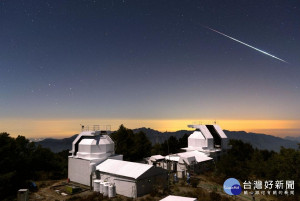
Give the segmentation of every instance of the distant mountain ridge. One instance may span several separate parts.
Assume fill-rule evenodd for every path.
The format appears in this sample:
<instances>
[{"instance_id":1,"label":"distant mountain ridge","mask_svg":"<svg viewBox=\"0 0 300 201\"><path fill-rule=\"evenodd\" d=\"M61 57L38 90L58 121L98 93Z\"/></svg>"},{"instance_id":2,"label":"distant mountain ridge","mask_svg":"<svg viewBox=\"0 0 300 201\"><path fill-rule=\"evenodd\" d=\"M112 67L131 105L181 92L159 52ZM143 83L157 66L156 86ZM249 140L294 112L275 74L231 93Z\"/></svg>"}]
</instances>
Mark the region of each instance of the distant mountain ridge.
<instances>
[{"instance_id":1,"label":"distant mountain ridge","mask_svg":"<svg viewBox=\"0 0 300 201\"><path fill-rule=\"evenodd\" d=\"M45 148L49 148L52 151L57 153L58 152L65 150L71 150L72 148L72 143L78 135L79 134L76 134L68 138L58 139L51 138L47 138L41 141L35 142L35 144L40 145Z\"/></svg>"},{"instance_id":2,"label":"distant mountain ridge","mask_svg":"<svg viewBox=\"0 0 300 201\"><path fill-rule=\"evenodd\" d=\"M254 148L271 150L279 152L281 146L287 148L298 149L298 144L299 142L281 138L269 135L263 134L252 133L248 133L244 131L232 131L224 130L228 138L231 139L242 140L243 142L250 143ZM175 136L178 139L182 137L186 134L190 135L194 131L182 130L171 132L162 132L149 128L142 127L142 128L133 129L133 133L137 133L141 131L145 133L148 139L154 144L158 143L162 143L166 140L171 136ZM67 138L61 139L57 139L47 138L43 140L35 143L49 149L50 149L54 152L59 152L67 149L71 150L72 146L72 143L77 136L77 134Z\"/></svg>"},{"instance_id":3,"label":"distant mountain ridge","mask_svg":"<svg viewBox=\"0 0 300 201\"><path fill-rule=\"evenodd\" d=\"M248 133L244 131L232 131L224 130L225 133L229 139L241 140L244 142L251 144L254 148L271 150L276 151L280 151L281 146L287 148L298 149L298 146L299 147L297 142L282 138L264 134L252 133ZM174 136L178 138L178 139L182 137L184 134L189 134L189 135L194 131L182 130L174 132L161 132L148 128L146 128L142 127L144 128L133 129L134 133L136 133L140 131L144 132L148 138L152 143L153 144L157 143L161 143L168 139L170 136Z\"/></svg>"},{"instance_id":4,"label":"distant mountain ridge","mask_svg":"<svg viewBox=\"0 0 300 201\"><path fill-rule=\"evenodd\" d=\"M148 138L152 143L153 144L159 143L160 144L162 143L169 138L169 137L174 136L178 139L182 137L186 134L190 135L191 133L192 135L193 131L183 130L181 130L173 132L162 132L149 128L142 127L142 128L133 129L133 132L136 133L140 132L144 132Z\"/></svg>"},{"instance_id":5,"label":"distant mountain ridge","mask_svg":"<svg viewBox=\"0 0 300 201\"><path fill-rule=\"evenodd\" d=\"M293 141L300 142L300 136L298 137L286 136L288 137L283 138L285 139Z\"/></svg>"},{"instance_id":6,"label":"distant mountain ridge","mask_svg":"<svg viewBox=\"0 0 300 201\"><path fill-rule=\"evenodd\" d=\"M293 141L269 135L263 134L252 133L248 133L244 131L232 131L224 130L224 131L229 139L232 139L241 140L244 142L249 143L254 147L259 149L263 149L272 150L277 152L280 151L281 146L287 148L298 149L299 147L298 143L295 141Z\"/></svg>"}]
</instances>

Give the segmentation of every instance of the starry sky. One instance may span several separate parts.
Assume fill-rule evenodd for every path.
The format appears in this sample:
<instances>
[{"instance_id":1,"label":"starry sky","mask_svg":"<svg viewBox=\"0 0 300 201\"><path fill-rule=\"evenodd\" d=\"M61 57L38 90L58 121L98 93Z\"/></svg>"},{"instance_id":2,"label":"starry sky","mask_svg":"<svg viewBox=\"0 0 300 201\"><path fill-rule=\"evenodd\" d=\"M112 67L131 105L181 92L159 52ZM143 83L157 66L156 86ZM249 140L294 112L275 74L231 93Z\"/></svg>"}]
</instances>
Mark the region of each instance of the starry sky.
<instances>
[{"instance_id":1,"label":"starry sky","mask_svg":"<svg viewBox=\"0 0 300 201\"><path fill-rule=\"evenodd\" d=\"M115 129L122 123L131 128L146 126L160 130L186 129L186 123L218 120L223 128L233 130L237 129L249 131L259 130L266 133L277 135L300 135L300 5L299 1L237 0L220 1L210 0L200 1L167 0L156 1L150 0L105 0L101 1L83 0L45 0L41 1L23 0L0 0L0 131L8 131L11 135L40 136L68 136L79 130L79 124L110 124ZM288 62L282 62L205 28L206 26L267 52Z\"/></svg>"}]
</instances>

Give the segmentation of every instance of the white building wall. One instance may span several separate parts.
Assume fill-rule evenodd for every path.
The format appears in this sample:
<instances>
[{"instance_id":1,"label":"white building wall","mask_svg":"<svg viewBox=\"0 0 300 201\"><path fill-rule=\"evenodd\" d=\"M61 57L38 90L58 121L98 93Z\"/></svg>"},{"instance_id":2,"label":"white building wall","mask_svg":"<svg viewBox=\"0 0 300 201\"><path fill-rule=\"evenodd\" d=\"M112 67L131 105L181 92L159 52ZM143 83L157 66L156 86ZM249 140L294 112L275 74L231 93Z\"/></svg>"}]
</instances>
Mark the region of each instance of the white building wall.
<instances>
[{"instance_id":1,"label":"white building wall","mask_svg":"<svg viewBox=\"0 0 300 201\"><path fill-rule=\"evenodd\" d=\"M105 142L106 143L108 144L105 144L102 142L100 141L99 145L101 146L101 151L104 152L112 152L114 155L114 143L110 144L109 143L108 145L109 141Z\"/></svg>"},{"instance_id":2,"label":"white building wall","mask_svg":"<svg viewBox=\"0 0 300 201\"><path fill-rule=\"evenodd\" d=\"M203 135L200 131L194 131L193 134L190 135L188 139L188 146L191 147L207 147L207 143L206 140Z\"/></svg>"},{"instance_id":3,"label":"white building wall","mask_svg":"<svg viewBox=\"0 0 300 201\"><path fill-rule=\"evenodd\" d=\"M116 193L124 196L129 197L136 198L137 196L137 191L136 184L134 179L124 178L116 176L113 176L109 174L103 173L101 171L100 176L100 178L101 180L109 182L115 184L116 189Z\"/></svg>"},{"instance_id":4,"label":"white building wall","mask_svg":"<svg viewBox=\"0 0 300 201\"><path fill-rule=\"evenodd\" d=\"M186 172L185 170L180 170L182 171L177 171L177 177L180 178L185 178Z\"/></svg>"},{"instance_id":5,"label":"white building wall","mask_svg":"<svg viewBox=\"0 0 300 201\"><path fill-rule=\"evenodd\" d=\"M119 175L110 174L105 172L100 172L100 178L101 180L109 182L115 184L116 189L116 193L128 197L135 198L152 192L154 186L156 186L162 188L166 186L167 184L167 174L165 171L161 171L161 168L154 168L154 167L147 171L137 179L126 177ZM160 172L162 173L158 174L156 174Z\"/></svg>"},{"instance_id":6,"label":"white building wall","mask_svg":"<svg viewBox=\"0 0 300 201\"><path fill-rule=\"evenodd\" d=\"M69 157L68 164L68 177L70 180L71 181L90 186L90 173L91 175L90 161L82 159L75 158Z\"/></svg>"},{"instance_id":7,"label":"white building wall","mask_svg":"<svg viewBox=\"0 0 300 201\"><path fill-rule=\"evenodd\" d=\"M120 178L117 178L113 181L115 181L116 189L116 193L128 197L136 198L137 196L137 190L136 183L134 181L130 181L124 180Z\"/></svg>"}]
</instances>

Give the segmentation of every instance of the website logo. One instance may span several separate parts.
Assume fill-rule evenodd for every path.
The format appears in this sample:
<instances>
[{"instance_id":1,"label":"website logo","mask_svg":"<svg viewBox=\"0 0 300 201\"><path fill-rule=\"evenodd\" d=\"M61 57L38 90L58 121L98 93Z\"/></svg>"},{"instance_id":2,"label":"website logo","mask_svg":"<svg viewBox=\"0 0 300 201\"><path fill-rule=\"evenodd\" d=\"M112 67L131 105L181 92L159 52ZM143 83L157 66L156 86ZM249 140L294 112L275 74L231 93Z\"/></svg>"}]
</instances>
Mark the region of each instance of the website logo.
<instances>
[{"instance_id":1,"label":"website logo","mask_svg":"<svg viewBox=\"0 0 300 201\"><path fill-rule=\"evenodd\" d=\"M226 194L227 193L229 195L239 195L241 193L242 189L240 184L238 180L234 178L230 178L226 180L223 185L223 188Z\"/></svg>"}]
</instances>

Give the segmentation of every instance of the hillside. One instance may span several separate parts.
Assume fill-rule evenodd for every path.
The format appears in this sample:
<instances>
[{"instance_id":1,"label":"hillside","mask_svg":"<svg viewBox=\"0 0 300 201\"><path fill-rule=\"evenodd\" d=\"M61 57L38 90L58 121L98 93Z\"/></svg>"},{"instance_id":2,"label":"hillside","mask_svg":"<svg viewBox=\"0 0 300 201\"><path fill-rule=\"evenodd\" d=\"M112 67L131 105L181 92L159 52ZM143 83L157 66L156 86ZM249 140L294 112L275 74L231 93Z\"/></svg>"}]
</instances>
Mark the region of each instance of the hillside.
<instances>
[{"instance_id":1,"label":"hillside","mask_svg":"<svg viewBox=\"0 0 300 201\"><path fill-rule=\"evenodd\" d=\"M254 147L260 149L265 149L279 152L281 146L286 148L290 148L297 149L298 147L298 142L285 139L269 135L253 133L248 133L244 131L232 131L224 130L229 139L243 140L242 141L250 144ZM133 133L137 133L141 131L144 132L152 144L162 143L166 140L171 136L174 136L179 139L185 134L190 134L194 131L182 130L174 132L160 132L156 130L150 128L146 128L142 127L144 128L133 129ZM36 143L46 148L50 148L54 152L59 152L66 149L70 150L73 141L77 135L75 135L69 138L60 139L56 139L48 138Z\"/></svg>"},{"instance_id":2,"label":"hillside","mask_svg":"<svg viewBox=\"0 0 300 201\"><path fill-rule=\"evenodd\" d=\"M263 134L252 133L248 133L244 131L230 131L224 130L224 131L230 140L231 139L242 140L244 142L249 143L254 147L259 149L263 149L272 150L277 152L279 151L281 146L285 147L286 148L298 149L299 146L298 146L297 142L277 137L269 135Z\"/></svg>"}]
</instances>

